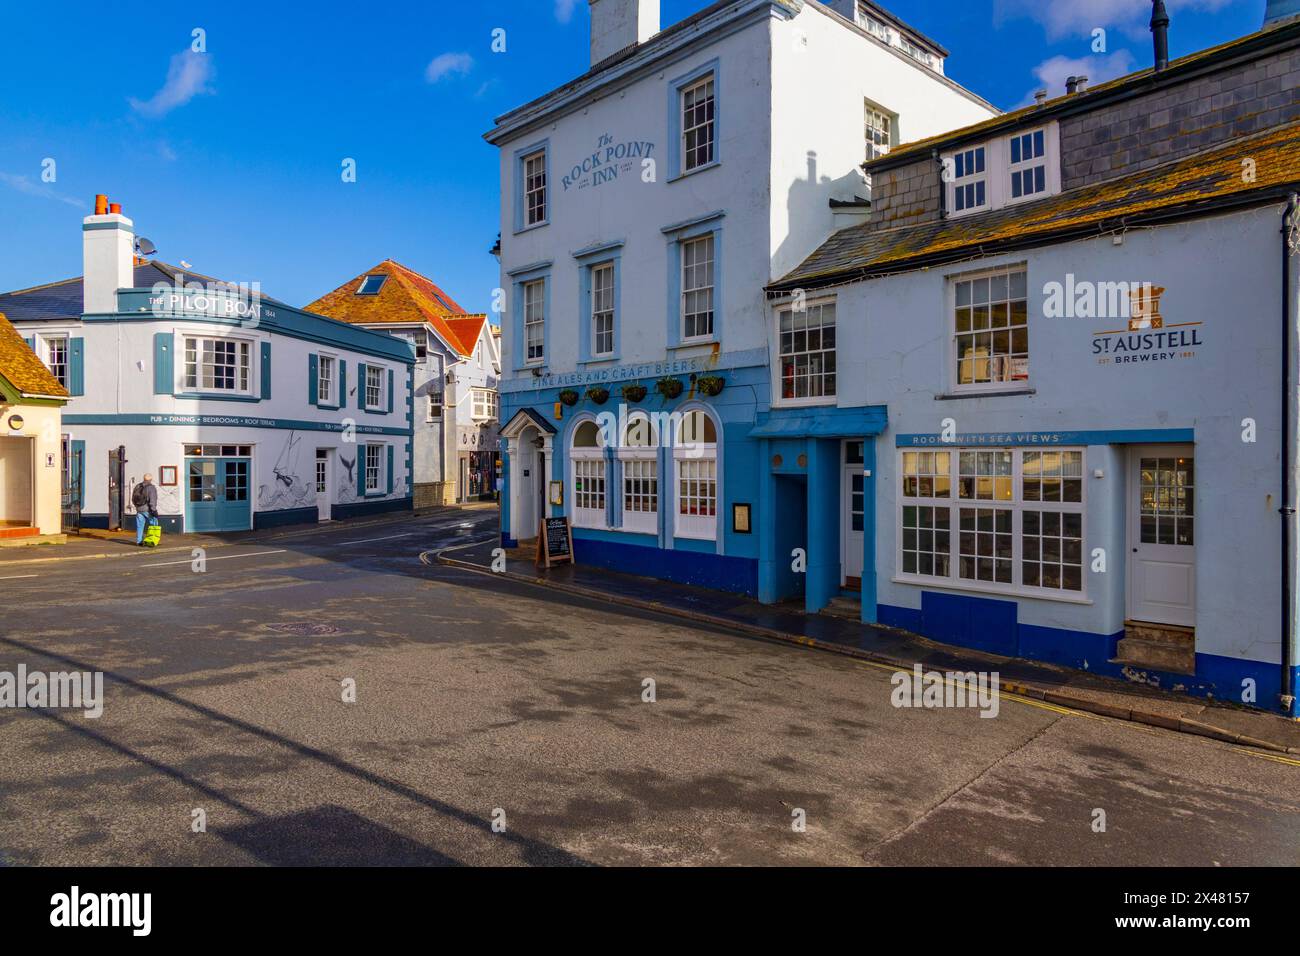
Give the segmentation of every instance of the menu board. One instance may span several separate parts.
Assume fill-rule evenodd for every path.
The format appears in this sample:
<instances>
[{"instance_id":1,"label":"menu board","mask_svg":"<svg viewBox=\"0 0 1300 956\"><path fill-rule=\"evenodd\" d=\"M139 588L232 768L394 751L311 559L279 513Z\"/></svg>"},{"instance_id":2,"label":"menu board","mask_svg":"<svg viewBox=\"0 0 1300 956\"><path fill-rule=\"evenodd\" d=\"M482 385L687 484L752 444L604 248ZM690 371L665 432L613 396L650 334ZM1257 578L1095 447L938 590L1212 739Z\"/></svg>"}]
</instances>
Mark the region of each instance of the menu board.
<instances>
[{"instance_id":1,"label":"menu board","mask_svg":"<svg viewBox=\"0 0 1300 956\"><path fill-rule=\"evenodd\" d=\"M536 562L538 566L547 568L564 563L573 563L572 530L567 516L547 517L542 521L539 535Z\"/></svg>"}]
</instances>

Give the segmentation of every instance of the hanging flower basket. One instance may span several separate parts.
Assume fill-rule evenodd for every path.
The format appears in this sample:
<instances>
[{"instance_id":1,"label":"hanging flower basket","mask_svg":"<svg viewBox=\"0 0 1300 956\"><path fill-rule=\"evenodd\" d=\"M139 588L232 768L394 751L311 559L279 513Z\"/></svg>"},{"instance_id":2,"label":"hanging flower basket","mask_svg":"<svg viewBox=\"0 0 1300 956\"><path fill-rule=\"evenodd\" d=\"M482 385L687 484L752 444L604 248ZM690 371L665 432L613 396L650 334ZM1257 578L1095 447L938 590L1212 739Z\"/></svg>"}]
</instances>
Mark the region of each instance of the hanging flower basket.
<instances>
[{"instance_id":1,"label":"hanging flower basket","mask_svg":"<svg viewBox=\"0 0 1300 956\"><path fill-rule=\"evenodd\" d=\"M647 396L647 388L643 385L637 383L623 386L621 390L621 394L625 401L636 403L641 401Z\"/></svg>"},{"instance_id":2,"label":"hanging flower basket","mask_svg":"<svg viewBox=\"0 0 1300 956\"><path fill-rule=\"evenodd\" d=\"M706 375L697 379L697 387L701 394L712 397L720 394L724 387L725 381L721 376L713 375Z\"/></svg>"},{"instance_id":3,"label":"hanging flower basket","mask_svg":"<svg viewBox=\"0 0 1300 956\"><path fill-rule=\"evenodd\" d=\"M655 387L657 392L667 399L675 399L681 394L684 388L683 384L678 378L672 377L665 377L658 380Z\"/></svg>"},{"instance_id":4,"label":"hanging flower basket","mask_svg":"<svg viewBox=\"0 0 1300 956\"><path fill-rule=\"evenodd\" d=\"M571 407L577 404L581 396L576 390L570 389L565 389L560 391L558 397L561 403L567 406Z\"/></svg>"},{"instance_id":5,"label":"hanging flower basket","mask_svg":"<svg viewBox=\"0 0 1300 956\"><path fill-rule=\"evenodd\" d=\"M609 393L608 389L600 386L594 386L587 389L586 396L592 400L595 404L602 405L609 399Z\"/></svg>"}]
</instances>

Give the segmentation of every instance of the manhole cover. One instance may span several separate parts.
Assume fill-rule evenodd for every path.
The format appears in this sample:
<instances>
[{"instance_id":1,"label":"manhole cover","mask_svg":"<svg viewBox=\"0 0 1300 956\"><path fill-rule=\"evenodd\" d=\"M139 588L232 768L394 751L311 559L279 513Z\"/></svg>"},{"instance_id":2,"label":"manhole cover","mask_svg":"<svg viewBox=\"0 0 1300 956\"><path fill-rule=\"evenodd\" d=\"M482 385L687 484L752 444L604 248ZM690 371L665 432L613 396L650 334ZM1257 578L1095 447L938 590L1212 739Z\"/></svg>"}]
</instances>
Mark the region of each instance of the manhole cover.
<instances>
[{"instance_id":1,"label":"manhole cover","mask_svg":"<svg viewBox=\"0 0 1300 956\"><path fill-rule=\"evenodd\" d=\"M305 622L289 622L263 625L266 629L278 633L300 636L320 636L333 635L343 633L340 629L329 624Z\"/></svg>"}]
</instances>

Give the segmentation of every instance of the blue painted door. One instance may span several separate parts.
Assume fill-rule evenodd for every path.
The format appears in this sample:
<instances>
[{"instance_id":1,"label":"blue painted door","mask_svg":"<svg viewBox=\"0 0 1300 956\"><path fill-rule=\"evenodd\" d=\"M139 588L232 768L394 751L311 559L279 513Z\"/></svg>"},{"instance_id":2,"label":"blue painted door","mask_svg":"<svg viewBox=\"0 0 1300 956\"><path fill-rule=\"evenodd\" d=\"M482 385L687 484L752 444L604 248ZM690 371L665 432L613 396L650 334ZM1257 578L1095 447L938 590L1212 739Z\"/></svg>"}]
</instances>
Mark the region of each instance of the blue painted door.
<instances>
[{"instance_id":1,"label":"blue painted door","mask_svg":"<svg viewBox=\"0 0 1300 956\"><path fill-rule=\"evenodd\" d=\"M251 526L251 498L249 493L251 464L248 458L195 458L187 460L186 491L186 530L197 532L248 530Z\"/></svg>"}]
</instances>

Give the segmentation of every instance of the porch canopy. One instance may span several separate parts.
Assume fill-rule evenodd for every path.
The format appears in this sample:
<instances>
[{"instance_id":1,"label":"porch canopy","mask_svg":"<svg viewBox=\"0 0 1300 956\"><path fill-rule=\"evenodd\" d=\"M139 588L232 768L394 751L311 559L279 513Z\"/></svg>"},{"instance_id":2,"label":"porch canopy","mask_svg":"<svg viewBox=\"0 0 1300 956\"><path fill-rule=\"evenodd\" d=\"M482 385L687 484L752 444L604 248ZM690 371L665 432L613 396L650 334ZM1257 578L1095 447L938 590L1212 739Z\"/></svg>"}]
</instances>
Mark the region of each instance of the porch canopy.
<instances>
[{"instance_id":1,"label":"porch canopy","mask_svg":"<svg viewBox=\"0 0 1300 956\"><path fill-rule=\"evenodd\" d=\"M856 408L809 408L777 409L758 415L758 422L749 432L749 437L756 439L841 438L848 439L873 437L882 433L887 425L887 406L865 406Z\"/></svg>"}]
</instances>

